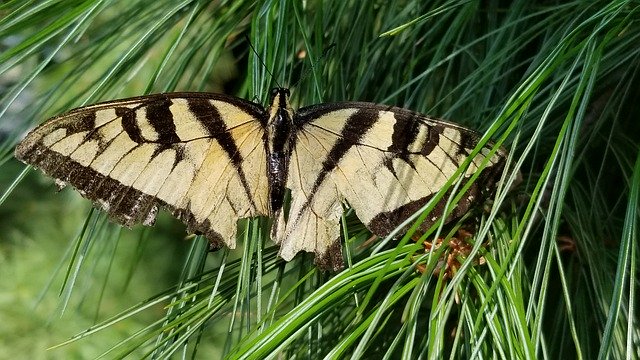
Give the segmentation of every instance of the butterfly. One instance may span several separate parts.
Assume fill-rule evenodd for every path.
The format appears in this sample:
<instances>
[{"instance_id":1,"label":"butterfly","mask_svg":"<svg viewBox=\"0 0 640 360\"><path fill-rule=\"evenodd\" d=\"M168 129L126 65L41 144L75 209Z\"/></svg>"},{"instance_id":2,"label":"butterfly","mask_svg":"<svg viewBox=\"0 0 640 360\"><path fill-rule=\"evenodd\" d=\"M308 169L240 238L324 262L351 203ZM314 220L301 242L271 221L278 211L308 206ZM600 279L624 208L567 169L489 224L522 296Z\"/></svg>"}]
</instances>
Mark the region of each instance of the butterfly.
<instances>
[{"instance_id":1,"label":"butterfly","mask_svg":"<svg viewBox=\"0 0 640 360\"><path fill-rule=\"evenodd\" d=\"M16 147L15 156L20 160L39 168L62 186L69 184L108 213L113 221L129 227L138 223L152 226L159 208L164 208L186 224L188 232L203 234L214 246L236 248L237 219L261 216L273 218L272 237L280 246L279 256L288 261L301 251L314 252L316 264L325 269L340 269L343 265L340 237L340 219L344 202L354 209L358 217L373 234L383 237L424 206L447 182L470 156L480 139L478 133L455 124L396 107L363 102L328 103L304 107L294 112L290 103L290 91L285 88L274 88L269 108L244 99L220 94L200 93L165 93L106 102L79 108L51 119L31 131ZM505 164L507 153L503 147L493 151L494 143L488 142L472 159L462 175L465 182L478 170L482 172L448 216L454 218L464 214L485 192L493 190ZM445 213L446 196L433 210L422 227L430 227ZM284 199L288 189L292 198L286 212Z\"/></svg>"}]
</instances>

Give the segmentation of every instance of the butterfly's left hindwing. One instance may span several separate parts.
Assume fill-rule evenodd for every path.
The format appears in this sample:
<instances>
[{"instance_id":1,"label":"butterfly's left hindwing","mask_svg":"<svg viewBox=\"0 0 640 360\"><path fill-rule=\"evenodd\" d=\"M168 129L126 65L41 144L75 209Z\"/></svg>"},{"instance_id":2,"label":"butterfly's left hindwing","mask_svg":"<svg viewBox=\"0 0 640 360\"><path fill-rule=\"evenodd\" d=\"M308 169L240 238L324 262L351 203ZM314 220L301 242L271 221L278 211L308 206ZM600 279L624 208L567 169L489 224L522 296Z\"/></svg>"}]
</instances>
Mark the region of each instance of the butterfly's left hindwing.
<instances>
[{"instance_id":1,"label":"butterfly's left hindwing","mask_svg":"<svg viewBox=\"0 0 640 360\"><path fill-rule=\"evenodd\" d=\"M195 93L177 93L152 95L110 102L77 109L48 121L29 133L16 149L16 158L39 168L62 184L68 183L107 212L114 221L127 226L142 222L148 225L153 223L159 206L164 207L188 225L189 231L203 233L214 243L235 246L236 221L241 218L268 214L268 188L264 144L265 112L260 106L244 100L222 95Z\"/></svg>"},{"instance_id":2,"label":"butterfly's left hindwing","mask_svg":"<svg viewBox=\"0 0 640 360\"><path fill-rule=\"evenodd\" d=\"M359 219L376 235L385 236L429 201L455 173L478 143L479 134L451 123L432 119L404 109L364 103L339 103L315 106L299 110L294 121L297 127L295 146L292 150L287 185L291 190L291 203L288 220L281 214L274 230L276 240L281 243L281 256L287 260L302 250L316 253L316 260L325 267L339 268L342 264L339 219L342 212L341 204L346 201L355 211ZM480 177L472 186L451 214L452 218L464 214L486 187L493 188L502 169L506 152L501 148L488 161ZM489 152L492 144L488 144L473 160L463 175L465 181L477 171ZM444 212L444 201L431 212L424 226L432 225Z\"/></svg>"}]
</instances>

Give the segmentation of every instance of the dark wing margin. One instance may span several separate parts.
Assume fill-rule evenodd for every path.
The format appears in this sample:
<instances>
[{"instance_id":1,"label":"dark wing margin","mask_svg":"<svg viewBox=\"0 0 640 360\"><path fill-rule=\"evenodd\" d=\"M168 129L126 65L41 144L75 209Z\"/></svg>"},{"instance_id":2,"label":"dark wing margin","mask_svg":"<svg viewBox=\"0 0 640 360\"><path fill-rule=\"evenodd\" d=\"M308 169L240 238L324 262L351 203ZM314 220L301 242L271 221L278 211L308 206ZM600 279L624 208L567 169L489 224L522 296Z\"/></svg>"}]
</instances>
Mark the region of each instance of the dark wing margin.
<instances>
[{"instance_id":1,"label":"dark wing margin","mask_svg":"<svg viewBox=\"0 0 640 360\"><path fill-rule=\"evenodd\" d=\"M225 244L234 247L237 218L267 214L268 185L263 180L266 169L264 150L265 112L261 106L235 97L203 93L168 93L112 101L76 109L47 121L29 133L15 149L16 158L41 170L54 178L59 185L70 184L84 196L106 211L115 222L128 226L141 222L146 225L152 225L159 207L166 208L187 225L189 232L201 232L215 245Z\"/></svg>"},{"instance_id":2,"label":"dark wing margin","mask_svg":"<svg viewBox=\"0 0 640 360\"><path fill-rule=\"evenodd\" d=\"M365 103L350 102L318 105L300 109L294 120L298 129L295 147L292 151L287 187L292 191L292 201L288 219L281 215L276 226L275 239L281 246L281 255L287 260L300 251L315 252L317 263L325 268L339 269L343 264L341 251L339 218L342 211L341 204L347 202L371 232L381 237L387 235L409 217L425 205L454 175L473 151L481 138L478 133L455 124L432 118L401 108ZM486 194L494 190L503 168L507 152L502 147L489 156L493 143L488 143L474 157L462 175L465 184L477 170L482 172L449 215L447 221L460 216L466 212ZM450 190L431 212L422 227L428 228L443 216Z\"/></svg>"}]
</instances>

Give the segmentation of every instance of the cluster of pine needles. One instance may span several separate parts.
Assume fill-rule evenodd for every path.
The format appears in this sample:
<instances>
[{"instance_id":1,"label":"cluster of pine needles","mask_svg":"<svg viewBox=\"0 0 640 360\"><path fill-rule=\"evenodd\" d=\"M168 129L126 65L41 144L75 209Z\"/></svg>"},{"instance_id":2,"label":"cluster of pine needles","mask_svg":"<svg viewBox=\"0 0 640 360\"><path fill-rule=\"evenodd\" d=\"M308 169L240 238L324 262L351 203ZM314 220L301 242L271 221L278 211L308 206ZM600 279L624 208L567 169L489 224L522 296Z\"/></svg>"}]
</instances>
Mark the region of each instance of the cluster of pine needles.
<instances>
[{"instance_id":1,"label":"cluster of pine needles","mask_svg":"<svg viewBox=\"0 0 640 360\"><path fill-rule=\"evenodd\" d=\"M446 358L632 358L640 356L637 307L640 170L639 131L640 5L638 1L339 1L185 1L101 0L45 1L10 0L0 3L0 290L0 353L29 357L182 358ZM53 182L13 159L13 148L29 128L60 112L99 101L167 91L202 91L227 93L265 104L275 83L291 87L294 107L334 101L367 101L400 106L479 130L510 151L508 166L488 204L449 224L438 224L419 234L412 222L390 238L366 242L371 236L348 208L342 220L346 267L341 273L317 271L310 256L301 255L289 264L276 256L278 250L269 240L268 219L240 221L239 248L209 254L206 240L199 237L185 238L183 225L162 214L154 228L120 229L71 190L55 193ZM427 217L428 208L414 219Z\"/></svg>"}]
</instances>

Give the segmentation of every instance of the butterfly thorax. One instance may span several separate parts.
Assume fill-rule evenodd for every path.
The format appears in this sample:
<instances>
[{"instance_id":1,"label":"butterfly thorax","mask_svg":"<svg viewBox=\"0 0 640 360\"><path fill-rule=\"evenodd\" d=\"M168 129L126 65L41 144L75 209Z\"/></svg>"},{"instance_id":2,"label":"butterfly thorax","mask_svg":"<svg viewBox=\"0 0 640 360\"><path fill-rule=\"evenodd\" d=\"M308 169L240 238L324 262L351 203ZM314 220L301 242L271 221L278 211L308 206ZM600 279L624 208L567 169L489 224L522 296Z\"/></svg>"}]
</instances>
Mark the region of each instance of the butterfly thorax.
<instances>
[{"instance_id":1,"label":"butterfly thorax","mask_svg":"<svg viewBox=\"0 0 640 360\"><path fill-rule=\"evenodd\" d=\"M270 210L271 214L277 213L282 207L285 189L286 175L288 172L288 162L294 129L293 118L293 113L289 101L290 94L288 89L284 88L273 88L271 98L271 104L269 110L269 118L267 124L267 140L265 145L268 159L267 176L269 177L270 191Z\"/></svg>"}]
</instances>

